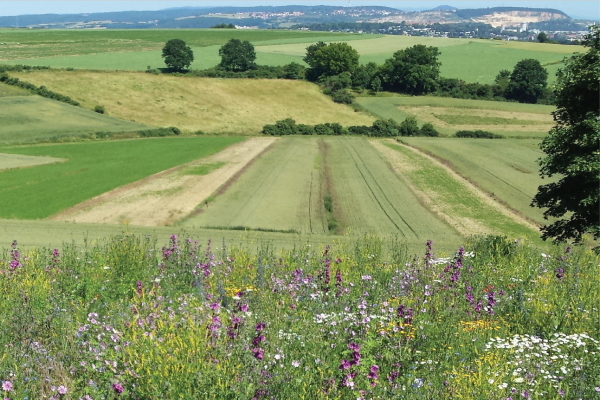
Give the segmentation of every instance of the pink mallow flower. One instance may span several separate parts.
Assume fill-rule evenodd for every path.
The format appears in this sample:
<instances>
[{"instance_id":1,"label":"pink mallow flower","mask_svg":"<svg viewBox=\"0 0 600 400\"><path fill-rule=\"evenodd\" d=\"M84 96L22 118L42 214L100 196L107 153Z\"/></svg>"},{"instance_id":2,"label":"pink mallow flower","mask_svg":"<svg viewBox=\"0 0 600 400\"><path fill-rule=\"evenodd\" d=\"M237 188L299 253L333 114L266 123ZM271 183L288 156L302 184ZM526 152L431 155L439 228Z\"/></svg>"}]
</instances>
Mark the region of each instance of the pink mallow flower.
<instances>
[{"instance_id":1,"label":"pink mallow flower","mask_svg":"<svg viewBox=\"0 0 600 400\"><path fill-rule=\"evenodd\" d=\"M12 391L13 389L13 383L10 381L2 381L2 387L3 391L8 392Z\"/></svg>"}]
</instances>

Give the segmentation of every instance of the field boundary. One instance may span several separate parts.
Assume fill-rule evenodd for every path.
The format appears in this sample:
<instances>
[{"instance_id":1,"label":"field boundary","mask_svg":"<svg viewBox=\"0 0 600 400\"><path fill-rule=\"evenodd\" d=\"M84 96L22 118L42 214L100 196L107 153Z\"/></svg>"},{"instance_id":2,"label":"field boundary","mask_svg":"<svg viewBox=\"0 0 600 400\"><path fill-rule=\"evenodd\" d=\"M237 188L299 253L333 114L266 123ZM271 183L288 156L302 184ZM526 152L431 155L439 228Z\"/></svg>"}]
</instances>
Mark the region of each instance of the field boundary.
<instances>
[{"instance_id":1,"label":"field boundary","mask_svg":"<svg viewBox=\"0 0 600 400\"><path fill-rule=\"evenodd\" d=\"M449 174L460 182L470 191L505 216L511 218L516 222L525 226L537 232L541 225L524 215L490 192L484 189L474 182L457 171L452 163L427 151L410 145L404 142L398 142L390 138L386 142L403 146L428 159L435 164L445 169Z\"/></svg>"}]
</instances>

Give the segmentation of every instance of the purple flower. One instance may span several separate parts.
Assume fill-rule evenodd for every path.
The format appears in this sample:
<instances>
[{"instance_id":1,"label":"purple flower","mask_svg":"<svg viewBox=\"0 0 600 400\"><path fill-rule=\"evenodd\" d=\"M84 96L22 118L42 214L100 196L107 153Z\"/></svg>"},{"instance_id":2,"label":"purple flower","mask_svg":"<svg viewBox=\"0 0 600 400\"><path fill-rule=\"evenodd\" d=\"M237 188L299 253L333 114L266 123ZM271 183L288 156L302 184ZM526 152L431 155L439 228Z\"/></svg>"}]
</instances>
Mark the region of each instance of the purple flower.
<instances>
[{"instance_id":1,"label":"purple flower","mask_svg":"<svg viewBox=\"0 0 600 400\"><path fill-rule=\"evenodd\" d=\"M255 348L251 351L254 353L255 358L260 359L258 360L263 360L264 356L264 349L260 348Z\"/></svg>"},{"instance_id":2,"label":"purple flower","mask_svg":"<svg viewBox=\"0 0 600 400\"><path fill-rule=\"evenodd\" d=\"M256 331L262 331L266 326L266 324L264 323L258 323L256 326Z\"/></svg>"},{"instance_id":3,"label":"purple flower","mask_svg":"<svg viewBox=\"0 0 600 400\"><path fill-rule=\"evenodd\" d=\"M351 368L351 363L345 359L343 359L340 366L339 367L340 370L347 370Z\"/></svg>"},{"instance_id":4,"label":"purple flower","mask_svg":"<svg viewBox=\"0 0 600 400\"><path fill-rule=\"evenodd\" d=\"M13 383L10 381L2 381L2 387L3 391L9 392L12 391L13 387Z\"/></svg>"},{"instance_id":5,"label":"purple flower","mask_svg":"<svg viewBox=\"0 0 600 400\"><path fill-rule=\"evenodd\" d=\"M261 335L254 337L252 342L254 346L258 346L259 343L265 341L265 336Z\"/></svg>"},{"instance_id":6,"label":"purple flower","mask_svg":"<svg viewBox=\"0 0 600 400\"><path fill-rule=\"evenodd\" d=\"M57 390L59 394L64 395L66 394L68 390L67 389L65 386L62 385L58 387Z\"/></svg>"},{"instance_id":7,"label":"purple flower","mask_svg":"<svg viewBox=\"0 0 600 400\"><path fill-rule=\"evenodd\" d=\"M118 382L114 382L116 383L113 383L112 388L115 392L119 394L123 392L124 391L124 387Z\"/></svg>"}]
</instances>

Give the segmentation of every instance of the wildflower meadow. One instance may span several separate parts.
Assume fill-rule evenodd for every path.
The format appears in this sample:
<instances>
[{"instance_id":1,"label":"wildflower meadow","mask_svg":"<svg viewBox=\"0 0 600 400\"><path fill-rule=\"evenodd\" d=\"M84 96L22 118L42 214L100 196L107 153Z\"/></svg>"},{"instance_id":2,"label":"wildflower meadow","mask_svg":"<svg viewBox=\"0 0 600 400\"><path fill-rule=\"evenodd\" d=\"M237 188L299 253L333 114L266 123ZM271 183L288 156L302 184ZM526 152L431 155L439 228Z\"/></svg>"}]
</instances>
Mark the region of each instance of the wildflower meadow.
<instances>
[{"instance_id":1,"label":"wildflower meadow","mask_svg":"<svg viewBox=\"0 0 600 400\"><path fill-rule=\"evenodd\" d=\"M278 251L265 243L256 250L230 248L227 243L203 243L174 235L164 247L151 237L124 234L92 244L23 251L15 241L0 256L0 285L3 299L0 303L0 376L3 399L387 399L600 399L600 258L585 246L554 247L544 252L526 242L499 237L471 237L454 255L436 254L434 242L423 243L423 255L410 256L403 245L388 249L378 237L364 236L354 244L325 247L301 245L292 250Z\"/></svg>"}]
</instances>

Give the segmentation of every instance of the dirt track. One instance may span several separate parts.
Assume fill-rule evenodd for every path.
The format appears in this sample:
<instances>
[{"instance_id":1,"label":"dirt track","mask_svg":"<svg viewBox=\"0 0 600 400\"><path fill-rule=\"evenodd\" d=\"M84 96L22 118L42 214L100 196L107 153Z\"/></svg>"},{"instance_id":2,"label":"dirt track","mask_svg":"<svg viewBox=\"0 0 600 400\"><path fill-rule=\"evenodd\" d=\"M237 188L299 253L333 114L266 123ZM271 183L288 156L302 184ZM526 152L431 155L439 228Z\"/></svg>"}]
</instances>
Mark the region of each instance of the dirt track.
<instances>
[{"instance_id":1,"label":"dirt track","mask_svg":"<svg viewBox=\"0 0 600 400\"><path fill-rule=\"evenodd\" d=\"M118 188L86 201L49 218L50 220L65 221L118 224L127 224L147 226L159 226L170 225L189 214L238 171L277 139L275 138L252 138L243 142L233 145L214 155L172 168L141 180ZM186 170L204 164L209 164L223 162L223 166L205 175L185 175Z\"/></svg>"}]
</instances>

